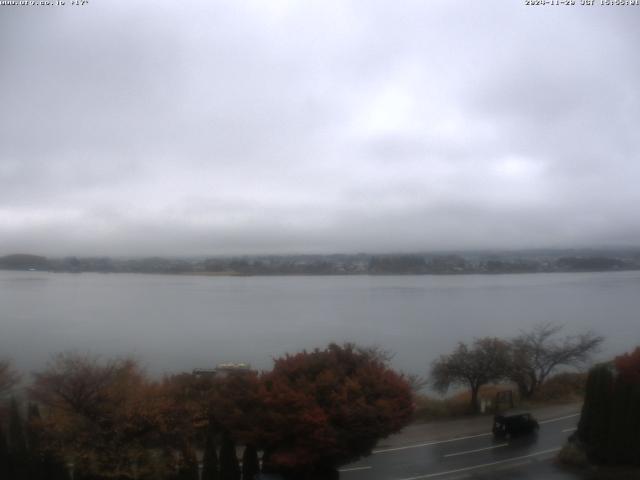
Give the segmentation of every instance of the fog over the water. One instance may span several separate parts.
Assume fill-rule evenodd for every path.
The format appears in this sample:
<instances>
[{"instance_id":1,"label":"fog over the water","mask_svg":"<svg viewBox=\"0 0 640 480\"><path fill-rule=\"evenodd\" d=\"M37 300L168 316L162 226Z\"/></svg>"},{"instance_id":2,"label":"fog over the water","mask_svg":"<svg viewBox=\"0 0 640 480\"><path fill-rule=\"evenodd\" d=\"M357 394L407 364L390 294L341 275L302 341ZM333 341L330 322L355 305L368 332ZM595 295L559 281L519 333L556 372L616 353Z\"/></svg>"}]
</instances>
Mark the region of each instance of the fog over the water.
<instances>
[{"instance_id":1,"label":"fog over the water","mask_svg":"<svg viewBox=\"0 0 640 480\"><path fill-rule=\"evenodd\" d=\"M526 7L522 1L468 2L432 1L196 1L184 2L93 0L83 7L0 7L0 255L18 251L55 255L217 254L352 251L401 251L449 248L503 248L639 244L640 104L640 7Z\"/></svg>"}]
</instances>

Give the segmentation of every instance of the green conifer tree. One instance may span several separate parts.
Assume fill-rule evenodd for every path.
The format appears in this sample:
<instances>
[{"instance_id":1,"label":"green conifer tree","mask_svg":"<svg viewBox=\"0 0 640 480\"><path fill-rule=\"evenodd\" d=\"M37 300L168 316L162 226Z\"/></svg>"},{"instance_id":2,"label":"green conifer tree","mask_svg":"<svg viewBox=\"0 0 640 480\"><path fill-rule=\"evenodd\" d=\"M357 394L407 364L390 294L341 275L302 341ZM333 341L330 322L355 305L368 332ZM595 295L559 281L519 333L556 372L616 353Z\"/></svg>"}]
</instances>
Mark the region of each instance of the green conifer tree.
<instances>
[{"instance_id":1,"label":"green conifer tree","mask_svg":"<svg viewBox=\"0 0 640 480\"><path fill-rule=\"evenodd\" d=\"M617 465L635 465L640 464L640 448L638 444L640 440L640 386L618 375L615 381L612 398L611 424L608 434L608 448L606 454L606 462Z\"/></svg>"},{"instance_id":2,"label":"green conifer tree","mask_svg":"<svg viewBox=\"0 0 640 480\"><path fill-rule=\"evenodd\" d=\"M42 461L42 475L43 480L69 480L69 473L63 461L50 452L46 452Z\"/></svg>"},{"instance_id":3,"label":"green conifer tree","mask_svg":"<svg viewBox=\"0 0 640 480\"><path fill-rule=\"evenodd\" d=\"M22 418L20 414L18 403L14 397L10 402L9 425L9 445L12 453L22 455L27 452L27 447Z\"/></svg>"},{"instance_id":4,"label":"green conifer tree","mask_svg":"<svg viewBox=\"0 0 640 480\"><path fill-rule=\"evenodd\" d=\"M0 421L0 479L11 479L11 467L9 450L4 431L2 427L2 423Z\"/></svg>"},{"instance_id":5,"label":"green conifer tree","mask_svg":"<svg viewBox=\"0 0 640 480\"><path fill-rule=\"evenodd\" d=\"M257 449L252 445L247 445L244 450L243 454L242 465L242 480L254 480L255 476L259 473L259 462L257 453Z\"/></svg>"},{"instance_id":6,"label":"green conifer tree","mask_svg":"<svg viewBox=\"0 0 640 480\"><path fill-rule=\"evenodd\" d=\"M198 480L198 474L197 459L194 451L190 448L184 448L182 454L182 462L180 466L179 479L182 480Z\"/></svg>"},{"instance_id":7,"label":"green conifer tree","mask_svg":"<svg viewBox=\"0 0 640 480\"><path fill-rule=\"evenodd\" d=\"M29 480L43 480L44 470L44 452L42 451L40 426L41 418L38 405L30 403L28 406L27 415L26 435L28 451Z\"/></svg>"},{"instance_id":8,"label":"green conifer tree","mask_svg":"<svg viewBox=\"0 0 640 480\"><path fill-rule=\"evenodd\" d=\"M15 398L12 398L10 405L9 418L9 449L12 467L12 475L15 480L20 480L27 479L29 475L28 468L28 452L26 439L23 422L20 412L19 404Z\"/></svg>"},{"instance_id":9,"label":"green conifer tree","mask_svg":"<svg viewBox=\"0 0 640 480\"><path fill-rule=\"evenodd\" d=\"M219 480L240 480L240 470L236 452L235 444L232 438L227 431L222 437L222 441L220 453L220 471Z\"/></svg>"},{"instance_id":10,"label":"green conifer tree","mask_svg":"<svg viewBox=\"0 0 640 480\"><path fill-rule=\"evenodd\" d=\"M629 417L627 426L630 433L629 438L629 447L631 450L631 457L635 460L631 463L640 467L640 384L633 385L632 401L632 405L634 405Z\"/></svg>"},{"instance_id":11,"label":"green conifer tree","mask_svg":"<svg viewBox=\"0 0 640 480\"><path fill-rule=\"evenodd\" d=\"M608 448L608 438L611 413L611 408L613 385L613 373L610 365L604 364L592 368L587 379L585 398L578 428L578 436L587 447L587 453L593 461L602 461L606 460L605 453Z\"/></svg>"},{"instance_id":12,"label":"green conifer tree","mask_svg":"<svg viewBox=\"0 0 640 480\"><path fill-rule=\"evenodd\" d=\"M202 478L204 480L218 480L218 458L216 448L215 433L211 427L208 427L204 450Z\"/></svg>"}]
</instances>

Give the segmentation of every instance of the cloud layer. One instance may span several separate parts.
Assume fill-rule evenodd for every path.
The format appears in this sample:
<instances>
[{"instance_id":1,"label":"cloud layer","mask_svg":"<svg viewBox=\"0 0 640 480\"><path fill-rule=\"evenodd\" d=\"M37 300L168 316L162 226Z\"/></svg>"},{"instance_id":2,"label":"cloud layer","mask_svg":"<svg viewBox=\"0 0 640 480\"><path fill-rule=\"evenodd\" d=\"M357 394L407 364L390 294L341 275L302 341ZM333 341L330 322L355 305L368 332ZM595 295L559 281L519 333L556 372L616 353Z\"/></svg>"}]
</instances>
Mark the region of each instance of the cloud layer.
<instances>
[{"instance_id":1,"label":"cloud layer","mask_svg":"<svg viewBox=\"0 0 640 480\"><path fill-rule=\"evenodd\" d=\"M83 7L0 7L0 253L31 251L52 255L216 254L541 247L640 244L640 228L635 211L639 198L640 59L638 55L640 7L526 7L520 2L348 2L342 1L136 2L100 0Z\"/></svg>"}]
</instances>

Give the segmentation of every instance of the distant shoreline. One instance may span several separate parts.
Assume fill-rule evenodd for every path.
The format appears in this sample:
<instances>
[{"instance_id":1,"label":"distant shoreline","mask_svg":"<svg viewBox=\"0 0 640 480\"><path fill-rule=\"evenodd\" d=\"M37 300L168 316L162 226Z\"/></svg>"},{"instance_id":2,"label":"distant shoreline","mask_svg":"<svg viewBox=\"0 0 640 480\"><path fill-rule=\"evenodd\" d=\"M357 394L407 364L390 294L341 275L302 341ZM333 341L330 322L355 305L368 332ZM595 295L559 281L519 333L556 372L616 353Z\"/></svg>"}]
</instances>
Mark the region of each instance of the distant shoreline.
<instances>
[{"instance_id":1,"label":"distant shoreline","mask_svg":"<svg viewBox=\"0 0 640 480\"><path fill-rule=\"evenodd\" d=\"M553 273L602 272L640 270L640 249L618 250L597 250L524 251L512 252L474 252L443 254L377 254L277 255L261 255L230 257L146 257L142 258L80 257L49 258L31 254L12 254L0 258L0 269L28 271L121 273L171 274L205 276L312 276L391 275L433 275Z\"/></svg>"},{"instance_id":2,"label":"distant shoreline","mask_svg":"<svg viewBox=\"0 0 640 480\"><path fill-rule=\"evenodd\" d=\"M640 271L640 268L632 268L612 270L564 270L505 272L480 272L476 271L460 272L447 272L437 273L433 272L417 273L396 272L380 273L372 273L368 272L356 273L252 273L226 272L157 272L135 271L79 271L14 269L0 268L4 272L21 272L63 274L80 274L84 273L97 274L110 274L114 275L127 274L174 276L217 277L362 277L366 276L370 277L409 276L421 277L426 276L463 276L467 275L488 276L517 275L546 274L555 274L602 273L618 273Z\"/></svg>"}]
</instances>

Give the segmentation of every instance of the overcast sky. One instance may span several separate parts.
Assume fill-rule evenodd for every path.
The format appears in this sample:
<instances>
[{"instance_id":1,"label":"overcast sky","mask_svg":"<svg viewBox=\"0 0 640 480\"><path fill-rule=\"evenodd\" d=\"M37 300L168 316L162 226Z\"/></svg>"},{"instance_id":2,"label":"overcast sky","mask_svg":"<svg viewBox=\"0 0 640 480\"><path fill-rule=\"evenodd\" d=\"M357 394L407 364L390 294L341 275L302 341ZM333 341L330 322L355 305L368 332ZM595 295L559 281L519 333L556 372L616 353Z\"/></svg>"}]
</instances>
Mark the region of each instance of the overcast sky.
<instances>
[{"instance_id":1,"label":"overcast sky","mask_svg":"<svg viewBox=\"0 0 640 480\"><path fill-rule=\"evenodd\" d=\"M523 0L470 2L432 1L170 1L91 0L85 7L0 6L0 254L25 251L50 255L101 255L376 252L452 249L639 245L640 163L640 7L526 7Z\"/></svg>"}]
</instances>

